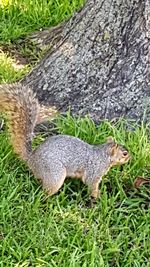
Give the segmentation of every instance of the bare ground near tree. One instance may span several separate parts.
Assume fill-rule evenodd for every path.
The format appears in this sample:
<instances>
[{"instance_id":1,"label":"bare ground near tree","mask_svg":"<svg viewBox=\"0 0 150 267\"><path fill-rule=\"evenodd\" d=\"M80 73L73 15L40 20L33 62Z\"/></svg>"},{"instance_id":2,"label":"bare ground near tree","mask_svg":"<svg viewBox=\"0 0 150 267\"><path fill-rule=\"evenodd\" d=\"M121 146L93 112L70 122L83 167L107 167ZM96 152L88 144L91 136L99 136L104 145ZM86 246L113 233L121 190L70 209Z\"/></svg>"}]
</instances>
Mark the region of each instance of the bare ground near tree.
<instances>
[{"instance_id":1,"label":"bare ground near tree","mask_svg":"<svg viewBox=\"0 0 150 267\"><path fill-rule=\"evenodd\" d=\"M64 112L70 107L73 114L90 114L95 121L105 118L111 119L122 116L139 121L143 119L144 111L146 120L149 121L150 117L150 95L148 53L149 55L149 23L148 19L150 8L148 0L88 0L83 8L68 21L56 27L32 35L31 39L41 47L47 45L51 48L39 63L22 81L22 83L31 86L36 93L41 102L48 105L55 105L60 111Z\"/></svg>"}]
</instances>

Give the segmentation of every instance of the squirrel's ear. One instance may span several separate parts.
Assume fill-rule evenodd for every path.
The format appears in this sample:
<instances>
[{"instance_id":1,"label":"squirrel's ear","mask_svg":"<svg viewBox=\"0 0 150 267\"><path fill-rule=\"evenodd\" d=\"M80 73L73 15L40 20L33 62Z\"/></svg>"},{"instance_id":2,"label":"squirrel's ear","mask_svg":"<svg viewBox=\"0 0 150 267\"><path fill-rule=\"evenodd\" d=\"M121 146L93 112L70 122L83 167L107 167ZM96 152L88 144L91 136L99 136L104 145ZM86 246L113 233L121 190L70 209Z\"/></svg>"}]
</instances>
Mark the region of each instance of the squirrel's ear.
<instances>
[{"instance_id":1,"label":"squirrel's ear","mask_svg":"<svg viewBox=\"0 0 150 267\"><path fill-rule=\"evenodd\" d=\"M107 139L107 143L115 143L115 142L112 136L109 136Z\"/></svg>"},{"instance_id":2,"label":"squirrel's ear","mask_svg":"<svg viewBox=\"0 0 150 267\"><path fill-rule=\"evenodd\" d=\"M118 144L113 143L115 144L112 146L110 152L111 150L111 156L115 155L116 152L118 147Z\"/></svg>"}]
</instances>

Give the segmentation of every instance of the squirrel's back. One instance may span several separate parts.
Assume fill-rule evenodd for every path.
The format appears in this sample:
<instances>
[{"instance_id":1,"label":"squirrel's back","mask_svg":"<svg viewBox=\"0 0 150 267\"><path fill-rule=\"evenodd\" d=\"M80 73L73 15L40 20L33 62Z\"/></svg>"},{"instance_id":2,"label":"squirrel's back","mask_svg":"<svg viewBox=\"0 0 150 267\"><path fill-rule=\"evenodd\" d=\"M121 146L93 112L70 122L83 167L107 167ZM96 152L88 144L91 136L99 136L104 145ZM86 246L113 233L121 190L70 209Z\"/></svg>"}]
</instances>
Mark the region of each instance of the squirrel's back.
<instances>
[{"instance_id":1,"label":"squirrel's back","mask_svg":"<svg viewBox=\"0 0 150 267\"><path fill-rule=\"evenodd\" d=\"M54 136L47 138L47 140L40 145L34 152L33 150L32 156L34 156L40 158L43 156L63 159L63 158L67 157L67 158L69 161L72 155L72 158L79 157L79 155L83 155L92 148L92 146L78 138L73 136L65 135L56 135L58 136ZM70 157L67 156L71 155L70 156Z\"/></svg>"}]
</instances>

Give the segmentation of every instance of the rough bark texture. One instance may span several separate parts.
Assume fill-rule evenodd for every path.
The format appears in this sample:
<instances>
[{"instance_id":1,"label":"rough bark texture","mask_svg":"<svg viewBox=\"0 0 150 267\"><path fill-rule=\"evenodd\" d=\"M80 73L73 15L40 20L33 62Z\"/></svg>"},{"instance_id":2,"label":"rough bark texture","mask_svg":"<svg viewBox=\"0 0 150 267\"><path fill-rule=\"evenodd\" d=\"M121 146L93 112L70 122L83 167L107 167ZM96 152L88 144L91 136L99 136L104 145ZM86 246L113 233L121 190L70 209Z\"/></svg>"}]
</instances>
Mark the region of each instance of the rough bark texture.
<instances>
[{"instance_id":1,"label":"rough bark texture","mask_svg":"<svg viewBox=\"0 0 150 267\"><path fill-rule=\"evenodd\" d=\"M83 9L71 19L67 22L61 32L61 38L57 44L53 48L39 64L22 82L29 85L36 91L40 101L46 104L56 105L62 111L66 111L70 105L73 114L85 114L90 113L92 118L97 121L102 118L106 118L110 119L122 116L136 119L142 119L145 108L146 110L146 119L150 120L150 92L148 72L148 26L148 21L149 5L147 0L89 0Z\"/></svg>"}]
</instances>

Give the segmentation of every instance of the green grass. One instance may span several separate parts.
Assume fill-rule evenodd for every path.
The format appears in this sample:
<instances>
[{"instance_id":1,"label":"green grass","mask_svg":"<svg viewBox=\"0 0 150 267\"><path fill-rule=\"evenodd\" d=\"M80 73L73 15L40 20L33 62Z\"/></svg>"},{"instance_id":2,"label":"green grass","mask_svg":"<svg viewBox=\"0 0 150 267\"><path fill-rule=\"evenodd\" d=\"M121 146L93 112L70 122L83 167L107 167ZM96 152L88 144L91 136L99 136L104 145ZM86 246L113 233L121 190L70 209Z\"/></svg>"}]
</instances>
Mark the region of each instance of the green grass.
<instances>
[{"instance_id":1,"label":"green grass","mask_svg":"<svg viewBox=\"0 0 150 267\"><path fill-rule=\"evenodd\" d=\"M32 32L43 28L58 24L60 22L70 17L73 12L78 9L83 4L84 0L0 0L0 16L1 20L0 23L0 34L1 38L0 42L3 43L14 41L19 38L23 37Z\"/></svg>"},{"instance_id":2,"label":"green grass","mask_svg":"<svg viewBox=\"0 0 150 267\"><path fill-rule=\"evenodd\" d=\"M25 65L25 66L18 65L16 61L7 54L3 53L5 52L0 51L0 83L13 82L14 82L20 79L26 74L29 69L29 66Z\"/></svg>"},{"instance_id":3,"label":"green grass","mask_svg":"<svg viewBox=\"0 0 150 267\"><path fill-rule=\"evenodd\" d=\"M124 166L123 169L116 167L112 168L103 180L100 186L101 190L101 197L93 207L89 207L87 188L78 180L67 180L59 193L51 197L47 198L38 182L34 178L25 165L21 163L12 152L8 143L8 138L5 132L0 133L0 186L1 190L0 199L0 220L1 224L0 233L1 242L0 247L1 253L0 266L38 266L85 267L113 267L117 266L122 267L149 267L150 247L150 232L149 228L150 216L150 211L149 204L150 200L149 187L142 186L140 190L134 189L133 184L135 177L139 175L150 177L150 138L148 130L142 126L136 128L134 132L126 129L123 120L116 125L112 125L106 121L97 126L87 117L74 119L68 114L66 118L60 117L57 122L57 132L74 135L95 144L104 142L108 136L113 135L116 141L125 145L132 155L132 161ZM37 138L38 143L41 138Z\"/></svg>"}]
</instances>

